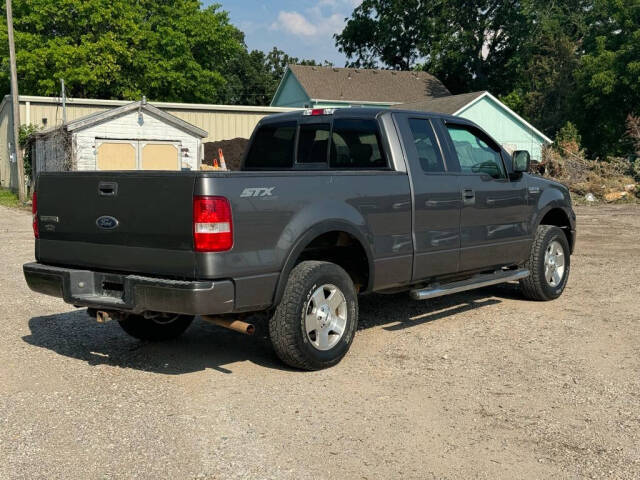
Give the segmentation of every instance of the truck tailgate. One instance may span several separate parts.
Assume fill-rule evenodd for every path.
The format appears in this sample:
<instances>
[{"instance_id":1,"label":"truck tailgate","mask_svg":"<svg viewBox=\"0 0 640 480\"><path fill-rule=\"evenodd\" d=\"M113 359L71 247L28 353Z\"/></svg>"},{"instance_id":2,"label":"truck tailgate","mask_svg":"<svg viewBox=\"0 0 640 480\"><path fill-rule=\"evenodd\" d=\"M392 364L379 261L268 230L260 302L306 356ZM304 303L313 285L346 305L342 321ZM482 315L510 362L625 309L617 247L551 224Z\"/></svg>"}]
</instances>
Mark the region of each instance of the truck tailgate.
<instances>
[{"instance_id":1,"label":"truck tailgate","mask_svg":"<svg viewBox=\"0 0 640 480\"><path fill-rule=\"evenodd\" d=\"M137 172L102 172L44 173L39 176L36 188L40 237L36 245L37 261L48 264L168 276L180 278L194 278L194 262L192 224L193 196L195 172Z\"/></svg>"}]
</instances>

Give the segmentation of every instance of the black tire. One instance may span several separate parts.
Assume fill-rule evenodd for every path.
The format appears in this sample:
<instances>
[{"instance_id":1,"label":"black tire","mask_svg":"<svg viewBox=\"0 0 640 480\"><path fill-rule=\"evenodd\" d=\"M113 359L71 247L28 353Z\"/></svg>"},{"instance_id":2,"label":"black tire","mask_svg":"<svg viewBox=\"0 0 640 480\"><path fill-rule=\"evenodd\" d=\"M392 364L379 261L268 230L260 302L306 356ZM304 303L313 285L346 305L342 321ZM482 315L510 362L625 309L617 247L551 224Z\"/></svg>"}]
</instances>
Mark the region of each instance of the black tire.
<instances>
[{"instance_id":1,"label":"black tire","mask_svg":"<svg viewBox=\"0 0 640 480\"><path fill-rule=\"evenodd\" d=\"M317 370L333 366L341 360L350 348L357 328L358 312L357 294L351 278L341 267L332 263L317 261L305 261L297 265L290 273L282 299L269 321L269 333L275 352L282 361L290 366L306 370ZM336 286L346 301L346 322L342 335L334 346L327 350L320 350L314 346L305 328L305 320L313 294L324 285Z\"/></svg>"},{"instance_id":2,"label":"black tire","mask_svg":"<svg viewBox=\"0 0 640 480\"><path fill-rule=\"evenodd\" d=\"M166 314L161 317L153 318L146 318L140 315L129 315L118 321L119 324L124 331L131 336L140 340L155 341L161 341L173 339L181 335L190 325L194 318L193 316L172 314Z\"/></svg>"},{"instance_id":3,"label":"black tire","mask_svg":"<svg viewBox=\"0 0 640 480\"><path fill-rule=\"evenodd\" d=\"M547 301L558 298L563 292L567 283L570 271L570 249L568 241L563 231L558 227L547 225L540 225L537 229L533 244L532 245L530 255L524 266L531 272L530 276L520 281L521 288L525 297L532 300ZM564 260L564 272L561 280L553 287L545 277L545 253L548 247L556 240L562 247Z\"/></svg>"}]
</instances>

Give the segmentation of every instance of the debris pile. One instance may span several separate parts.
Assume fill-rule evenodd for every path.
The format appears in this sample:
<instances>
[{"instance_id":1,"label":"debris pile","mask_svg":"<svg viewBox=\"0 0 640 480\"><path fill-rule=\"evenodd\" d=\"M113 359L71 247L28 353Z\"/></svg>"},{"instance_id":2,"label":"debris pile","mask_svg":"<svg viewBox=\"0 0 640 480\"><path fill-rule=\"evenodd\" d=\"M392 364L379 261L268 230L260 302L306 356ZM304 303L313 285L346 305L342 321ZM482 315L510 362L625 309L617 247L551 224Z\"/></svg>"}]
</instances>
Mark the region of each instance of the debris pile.
<instances>
[{"instance_id":1,"label":"debris pile","mask_svg":"<svg viewBox=\"0 0 640 480\"><path fill-rule=\"evenodd\" d=\"M631 200L640 195L640 188L636 185L636 181L633 177L634 172L632 162L624 158L612 157L602 160L591 160L586 158L583 151L574 142L569 142L557 148L552 147L544 148L541 162L532 166L532 172L558 181L566 185L573 194L589 203L597 201L614 202L624 200Z\"/></svg>"}]
</instances>

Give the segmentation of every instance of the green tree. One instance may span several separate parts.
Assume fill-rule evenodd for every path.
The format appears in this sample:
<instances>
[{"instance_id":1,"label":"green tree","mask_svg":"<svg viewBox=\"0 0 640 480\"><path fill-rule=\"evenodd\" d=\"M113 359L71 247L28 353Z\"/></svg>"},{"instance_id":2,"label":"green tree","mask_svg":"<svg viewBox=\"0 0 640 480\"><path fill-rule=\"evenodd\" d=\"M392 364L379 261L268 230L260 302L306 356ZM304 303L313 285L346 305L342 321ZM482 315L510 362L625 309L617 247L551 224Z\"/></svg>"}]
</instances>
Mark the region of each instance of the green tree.
<instances>
[{"instance_id":1,"label":"green tree","mask_svg":"<svg viewBox=\"0 0 640 480\"><path fill-rule=\"evenodd\" d=\"M419 55L419 45L424 34L425 23L430 13L426 8L425 2L418 0L364 0L353 12L341 33L334 36L338 49L350 60L349 65L354 67L365 68L372 68L380 64L392 68L398 68L405 70L412 68Z\"/></svg>"},{"instance_id":2,"label":"green tree","mask_svg":"<svg viewBox=\"0 0 640 480\"><path fill-rule=\"evenodd\" d=\"M583 0L554 2L545 5L539 1L523 6L523 12L528 20L527 34L523 38L519 53L509 61L509 70L513 76L513 90L501 97L504 102L547 134L553 136L573 113L572 97L576 89L574 73L579 63L580 47L586 26L585 17L588 7Z\"/></svg>"},{"instance_id":3,"label":"green tree","mask_svg":"<svg viewBox=\"0 0 640 480\"><path fill-rule=\"evenodd\" d=\"M21 94L58 95L60 91L60 79L64 79L68 96L84 97L138 99L145 94L150 100L215 103L234 103L268 105L287 63L316 63L291 57L276 48L267 54L259 51L248 52L244 40L244 34L230 23L228 15L217 4L204 8L198 0L14 0L14 18L16 34L17 60ZM0 89L9 92L8 53L6 25L4 21L0 27Z\"/></svg>"},{"instance_id":4,"label":"green tree","mask_svg":"<svg viewBox=\"0 0 640 480\"><path fill-rule=\"evenodd\" d=\"M306 60L290 56L275 46L267 54L261 51L257 50L237 55L231 62L229 73L226 77L227 81L227 94L225 99L226 103L265 105L269 105L274 94L284 74L286 68L288 64L319 65L315 60ZM325 60L324 65L332 65Z\"/></svg>"},{"instance_id":5,"label":"green tree","mask_svg":"<svg viewBox=\"0 0 640 480\"><path fill-rule=\"evenodd\" d=\"M544 0L451 0L444 2L421 0L365 0L354 11L342 32L335 37L337 46L347 57L352 65L412 68L421 68L437 76L453 94L486 89L499 96L507 105L552 137L568 120L576 124L590 155L622 154L630 148L623 140L626 115L640 112L640 0L559 0L552 2Z\"/></svg>"},{"instance_id":6,"label":"green tree","mask_svg":"<svg viewBox=\"0 0 640 480\"><path fill-rule=\"evenodd\" d=\"M584 144L591 153L604 157L608 154L622 154L630 147L622 141L625 130L625 120L628 114L640 112L640 0L596 0L588 13L588 22L589 28L583 42L583 54L575 74L576 88L573 105L575 110L576 123L582 135Z\"/></svg>"},{"instance_id":7,"label":"green tree","mask_svg":"<svg viewBox=\"0 0 640 480\"><path fill-rule=\"evenodd\" d=\"M378 65L401 69L420 68L426 70L440 78L453 94L488 88L490 84L493 92L502 93L504 82L511 83L512 77L507 69L522 44L520 37L526 33L525 21L519 1L479 0L453 0L445 2L436 2L425 0L365 0L354 11L342 32L335 36L337 46L347 57L353 66L371 67Z\"/></svg>"},{"instance_id":8,"label":"green tree","mask_svg":"<svg viewBox=\"0 0 640 480\"><path fill-rule=\"evenodd\" d=\"M215 5L203 9L197 0L66 0L14 0L17 59L21 94L58 95L59 79L64 78L69 96L108 98L138 98L143 94L154 100L179 101L221 101L225 92L225 76L233 58L246 51L242 33L229 23L228 15ZM0 73L0 89L9 90L6 26L4 22L0 28L0 55L2 62Z\"/></svg>"}]
</instances>

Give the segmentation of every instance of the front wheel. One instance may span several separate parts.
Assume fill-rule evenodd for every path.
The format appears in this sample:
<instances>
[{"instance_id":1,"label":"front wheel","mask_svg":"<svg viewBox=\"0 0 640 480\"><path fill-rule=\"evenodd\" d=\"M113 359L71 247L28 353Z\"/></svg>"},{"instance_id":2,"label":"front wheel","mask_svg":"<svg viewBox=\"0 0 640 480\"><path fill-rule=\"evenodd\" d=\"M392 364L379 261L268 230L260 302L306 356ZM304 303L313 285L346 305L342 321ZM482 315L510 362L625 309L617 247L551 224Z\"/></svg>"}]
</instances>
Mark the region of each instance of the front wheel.
<instances>
[{"instance_id":1,"label":"front wheel","mask_svg":"<svg viewBox=\"0 0 640 480\"><path fill-rule=\"evenodd\" d=\"M349 275L340 267L332 263L316 261L305 261L297 265L292 271L288 279L282 299L269 322L269 333L276 354L285 363L296 368L308 370L317 370L335 365L342 359L349 349L357 328L358 308L356 291Z\"/></svg>"},{"instance_id":2,"label":"front wheel","mask_svg":"<svg viewBox=\"0 0 640 480\"><path fill-rule=\"evenodd\" d=\"M163 314L159 313L152 316L147 317L140 315L128 315L117 321L121 328L128 334L140 340L157 341L169 340L180 336L190 325L194 318L193 316L173 314Z\"/></svg>"},{"instance_id":3,"label":"front wheel","mask_svg":"<svg viewBox=\"0 0 640 480\"><path fill-rule=\"evenodd\" d=\"M525 266L530 272L530 276L520 281L523 294L529 299L545 301L558 298L562 293L567 283L570 269L570 250L568 241L563 231L558 227L547 225L540 225L537 230L530 254Z\"/></svg>"}]
</instances>

